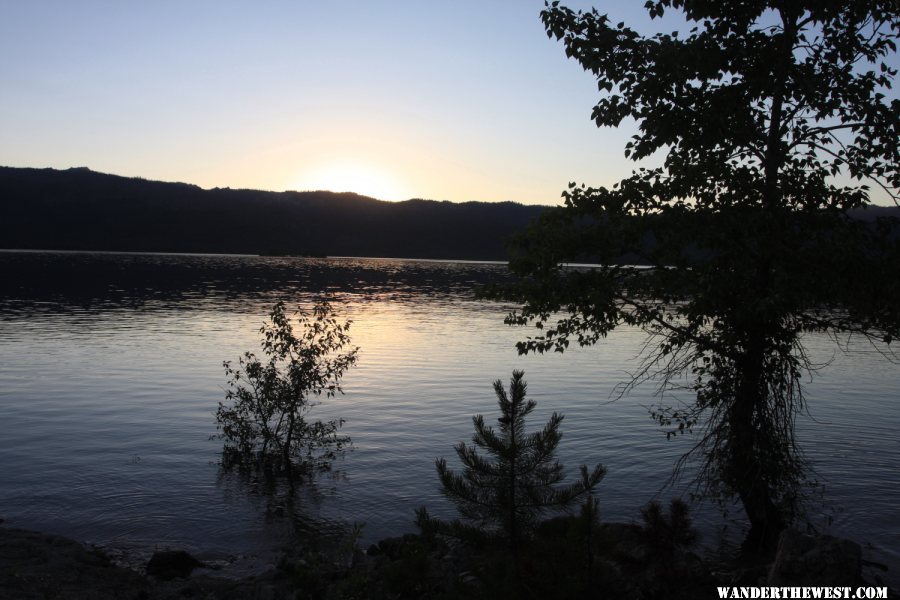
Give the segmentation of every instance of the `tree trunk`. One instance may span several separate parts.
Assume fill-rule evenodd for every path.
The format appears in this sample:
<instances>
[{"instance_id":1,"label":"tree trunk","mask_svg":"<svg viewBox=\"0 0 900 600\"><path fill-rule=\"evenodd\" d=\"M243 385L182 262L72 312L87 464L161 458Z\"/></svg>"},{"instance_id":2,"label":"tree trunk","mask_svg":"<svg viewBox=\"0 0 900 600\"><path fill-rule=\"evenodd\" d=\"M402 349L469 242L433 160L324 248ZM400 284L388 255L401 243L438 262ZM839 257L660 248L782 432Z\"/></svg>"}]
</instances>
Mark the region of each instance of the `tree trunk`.
<instances>
[{"instance_id":1,"label":"tree trunk","mask_svg":"<svg viewBox=\"0 0 900 600\"><path fill-rule=\"evenodd\" d=\"M519 407L515 406L516 413L511 417L510 428L510 467L509 490L510 497L509 506L509 542L517 581L520 571L520 540L519 525L517 515L518 507L516 489L517 485L516 476L517 463L516 459L518 455L517 444L519 432L516 429L516 418Z\"/></svg>"},{"instance_id":2,"label":"tree trunk","mask_svg":"<svg viewBox=\"0 0 900 600\"><path fill-rule=\"evenodd\" d=\"M773 467L764 463L763 433L759 429L762 424L758 416L767 401L767 389L764 372L765 346L765 335L762 327L755 327L749 332L747 348L737 365L737 388L728 419L730 443L729 463L727 470L729 483L736 490L750 522L751 529L745 544L745 550L758 552L773 549L780 533L785 527L785 520L775 503L768 470Z\"/></svg>"},{"instance_id":3,"label":"tree trunk","mask_svg":"<svg viewBox=\"0 0 900 600\"><path fill-rule=\"evenodd\" d=\"M284 444L282 448L283 458L283 463L282 467L285 472L291 472L290 463L290 451L295 423L295 416L293 410L288 415L289 423Z\"/></svg>"}]
</instances>

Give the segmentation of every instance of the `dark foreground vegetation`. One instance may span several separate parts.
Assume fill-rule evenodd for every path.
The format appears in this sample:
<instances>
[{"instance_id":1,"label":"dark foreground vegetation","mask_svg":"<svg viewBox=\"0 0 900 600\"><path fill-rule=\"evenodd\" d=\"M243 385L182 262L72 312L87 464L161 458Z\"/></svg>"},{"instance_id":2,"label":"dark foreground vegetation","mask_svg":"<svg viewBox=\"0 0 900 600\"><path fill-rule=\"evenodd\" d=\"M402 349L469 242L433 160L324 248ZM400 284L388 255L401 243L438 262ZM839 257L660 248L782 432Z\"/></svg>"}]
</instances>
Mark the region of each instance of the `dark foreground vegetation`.
<instances>
[{"instance_id":1,"label":"dark foreground vegetation","mask_svg":"<svg viewBox=\"0 0 900 600\"><path fill-rule=\"evenodd\" d=\"M512 202L490 203L477 202L457 203L417 200L386 202L354 194L322 191L277 193L253 190L220 189L204 190L197 186L107 175L82 168L63 170L0 167L0 207L5 225L0 229L0 248L111 251L221 253L315 256L357 256L442 259L505 260L504 239L526 227L545 207L523 205Z\"/></svg>"},{"instance_id":2,"label":"dark foreground vegetation","mask_svg":"<svg viewBox=\"0 0 900 600\"><path fill-rule=\"evenodd\" d=\"M547 211L518 243L511 267L522 279L504 295L520 304L507 322L538 327L536 334L518 345L520 352L564 351L570 344L592 345L620 326L640 327L649 335L645 350L624 390L652 379L660 400L652 415L671 437L692 434L684 460L697 459L699 492L707 497L740 502L752 526L747 551L773 552L782 531L803 521L808 497L817 483L795 434L795 420L807 410L804 384L820 366L807 359L805 334L827 334L845 345L856 339L898 363L890 343L900 335L900 246L895 219L864 223L852 216L868 208L872 188L896 203L900 200L900 100L890 98L900 23L898 3L887 0L835 2L758 0L738 3L679 0L650 0L644 5L653 19L674 12L685 19L685 30L646 36L598 11L572 11L554 0L541 14L547 31L597 82L600 98L591 115L598 126L616 127L628 117L640 127L623 152L636 160L660 153L664 158L662 167L637 170L610 188L570 184L564 207ZM577 271L560 266L589 257L603 267ZM633 253L646 269L622 268L615 258Z\"/></svg>"},{"instance_id":3,"label":"dark foreground vegetation","mask_svg":"<svg viewBox=\"0 0 900 600\"><path fill-rule=\"evenodd\" d=\"M103 551L57 536L0 527L0 600L33 600L53 598L72 600L156 600L195 597L210 599L281 598L402 598L475 597L476 576L474 571L453 572L459 554L445 547L439 548L414 535L382 541L366 553L359 550L350 562L325 553L295 553L287 555L278 569L257 576L238 580L222 579L215 571L203 567L182 569L178 576L171 572L149 574L115 565Z\"/></svg>"},{"instance_id":4,"label":"dark foreground vegetation","mask_svg":"<svg viewBox=\"0 0 900 600\"><path fill-rule=\"evenodd\" d=\"M450 539L414 534L382 540L365 550L352 544L352 537L328 548L287 547L279 563L270 571L239 579L223 578L217 569L181 551L161 549L139 568L118 566L105 551L61 537L0 526L0 600L169 600L200 597L207 600L282 599L350 600L539 598L556 599L607 598L613 599L718 598L716 586L884 586L870 570L861 576L860 546L850 541L789 531L783 532L777 553L771 558L754 562L720 557L702 557L691 551L691 529L677 500L667 510L653 504L643 509L640 523L596 523L587 531L580 516L563 516L540 522L522 550L518 572L511 565L507 548L496 544L473 546Z\"/></svg>"}]
</instances>

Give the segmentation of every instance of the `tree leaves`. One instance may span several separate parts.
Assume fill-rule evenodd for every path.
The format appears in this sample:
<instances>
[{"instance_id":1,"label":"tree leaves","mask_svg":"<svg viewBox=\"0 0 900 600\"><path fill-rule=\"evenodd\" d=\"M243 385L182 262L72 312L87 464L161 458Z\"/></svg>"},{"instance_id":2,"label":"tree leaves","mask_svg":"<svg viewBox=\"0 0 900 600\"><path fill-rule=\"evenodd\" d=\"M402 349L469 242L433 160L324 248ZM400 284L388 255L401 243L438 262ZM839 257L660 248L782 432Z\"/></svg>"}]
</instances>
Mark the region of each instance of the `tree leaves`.
<instances>
[{"instance_id":1,"label":"tree leaves","mask_svg":"<svg viewBox=\"0 0 900 600\"><path fill-rule=\"evenodd\" d=\"M566 52L596 78L600 97L591 114L598 126L618 126L625 117L635 119L640 130L625 147L626 156L637 159L663 152L663 168L636 170L610 189L571 184L563 193L565 207L545 213L514 245L510 268L522 278L507 296L521 305L507 317L507 324L539 324L538 333L517 344L520 352L564 351L572 341L589 346L620 325L641 326L649 336L642 361L625 389L651 378L657 382L661 403L652 416L676 435L701 427L695 450L702 457L701 480L710 494L739 495L755 525L776 524L795 515L802 497L806 465L794 437L794 417L805 407L800 378L814 369L805 356L802 334L809 331L856 335L874 342L894 339L900 332L900 257L898 224L879 225L859 218L873 188L897 202L900 183L900 101L886 98L896 72L883 64L900 34L900 12L895 1L804 2L683 0L656 0L644 4L653 19L671 10L680 11L691 26L687 32L644 36L596 11L576 12L552 2L541 14L548 35L562 42ZM692 404L672 408L669 393L687 389L696 395ZM570 267L566 263L595 263L593 267Z\"/></svg>"},{"instance_id":2,"label":"tree leaves","mask_svg":"<svg viewBox=\"0 0 900 600\"><path fill-rule=\"evenodd\" d=\"M343 420L307 422L305 415L315 405L314 397L324 395L329 397L341 392L341 377L356 362L359 348L344 351L350 344L349 330L350 321L340 323L328 302L317 303L309 313L299 307L291 320L282 301L272 308L268 321L260 329L262 358L248 351L240 359L237 367L226 361L224 367L228 382L225 400L231 404L220 403L216 415L217 426L225 443L225 450L231 462L261 462L285 471L295 468L326 467L339 451L350 442L349 437L337 435Z\"/></svg>"}]
</instances>

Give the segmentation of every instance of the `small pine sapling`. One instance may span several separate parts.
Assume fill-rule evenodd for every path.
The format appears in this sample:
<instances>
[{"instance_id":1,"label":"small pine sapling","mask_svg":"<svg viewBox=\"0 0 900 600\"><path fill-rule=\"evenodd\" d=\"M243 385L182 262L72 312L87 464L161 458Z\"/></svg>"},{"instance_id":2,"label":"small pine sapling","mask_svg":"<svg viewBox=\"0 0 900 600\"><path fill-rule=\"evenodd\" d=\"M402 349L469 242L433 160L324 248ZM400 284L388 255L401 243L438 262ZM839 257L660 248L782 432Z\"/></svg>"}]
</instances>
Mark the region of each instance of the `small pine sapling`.
<instances>
[{"instance_id":1,"label":"small pine sapling","mask_svg":"<svg viewBox=\"0 0 900 600\"><path fill-rule=\"evenodd\" d=\"M605 474L605 468L599 464L590 472L582 465L582 479L569 485L557 486L564 478L563 467L554 456L561 437L559 426L564 416L554 413L542 430L531 433L525 432L525 419L534 410L536 402L526 399L526 385L523 372L514 370L507 393L499 379L493 384L501 414L497 430L487 425L482 415L473 416L474 430L473 447L461 442L454 448L465 469L459 474L450 469L442 457L435 462L445 496L452 501L465 521L444 522L430 516L424 507L417 511L417 521L424 534L439 533L465 539L502 539L507 545L515 563L518 564L521 545L532 534L540 516L548 511L566 508L584 494L590 494Z\"/></svg>"},{"instance_id":2,"label":"small pine sapling","mask_svg":"<svg viewBox=\"0 0 900 600\"><path fill-rule=\"evenodd\" d=\"M666 515L658 501L653 501L641 508L641 515L644 522L643 532L645 541L651 553L663 559L671 559L677 551L689 548L696 544L698 537L698 533L694 528L687 503L678 498L673 498L670 503L669 511Z\"/></svg>"}]
</instances>

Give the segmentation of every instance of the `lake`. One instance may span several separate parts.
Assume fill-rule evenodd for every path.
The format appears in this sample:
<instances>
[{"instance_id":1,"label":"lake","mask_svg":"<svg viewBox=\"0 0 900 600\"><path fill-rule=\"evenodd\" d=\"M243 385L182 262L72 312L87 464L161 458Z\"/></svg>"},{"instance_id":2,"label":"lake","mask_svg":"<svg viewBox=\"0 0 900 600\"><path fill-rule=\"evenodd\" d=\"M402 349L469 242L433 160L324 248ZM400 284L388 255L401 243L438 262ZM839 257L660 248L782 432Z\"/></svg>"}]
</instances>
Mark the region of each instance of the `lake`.
<instances>
[{"instance_id":1,"label":"lake","mask_svg":"<svg viewBox=\"0 0 900 600\"><path fill-rule=\"evenodd\" d=\"M363 523L360 544L414 530L414 509L425 504L436 516L453 517L453 508L441 495L433 461L442 456L457 466L453 445L471 439L473 414L496 420L495 378L507 382L514 368L525 370L529 393L539 403L528 429L540 428L554 410L565 414L559 455L571 479L580 464L604 463L609 473L597 490L603 520L639 520L638 508L655 497L664 500L685 491L685 485L662 489L678 456L690 446L690 438L668 440L647 414L655 400L651 384L613 402L615 387L627 379L645 338L641 331L623 327L594 347L541 356L518 356L513 345L531 331L502 324L510 306L475 299L474 287L506 277L503 265L375 259L323 259L83 253L0 252L0 437L0 516L7 526L35 529L101 545L128 561L144 560L155 547L180 547L225 566L235 576L264 568L293 533L341 537L353 523ZM310 303L320 294L331 294L341 315L352 320L351 337L361 349L359 364L344 376L344 395L324 401L311 412L312 418L342 418L355 449L295 496L266 489L260 481L221 471L214 413L227 381L221 364L259 346L258 331L275 301ZM811 358L826 365L806 387L810 416L800 418L800 440L825 487L812 522L829 533L852 538L864 546L865 557L891 566L885 581L897 582L900 571L900 413L897 409L900 368L861 342L844 352L823 335L806 339ZM744 524L735 506L726 519L715 505L699 503L694 512L707 547L734 544Z\"/></svg>"}]
</instances>

